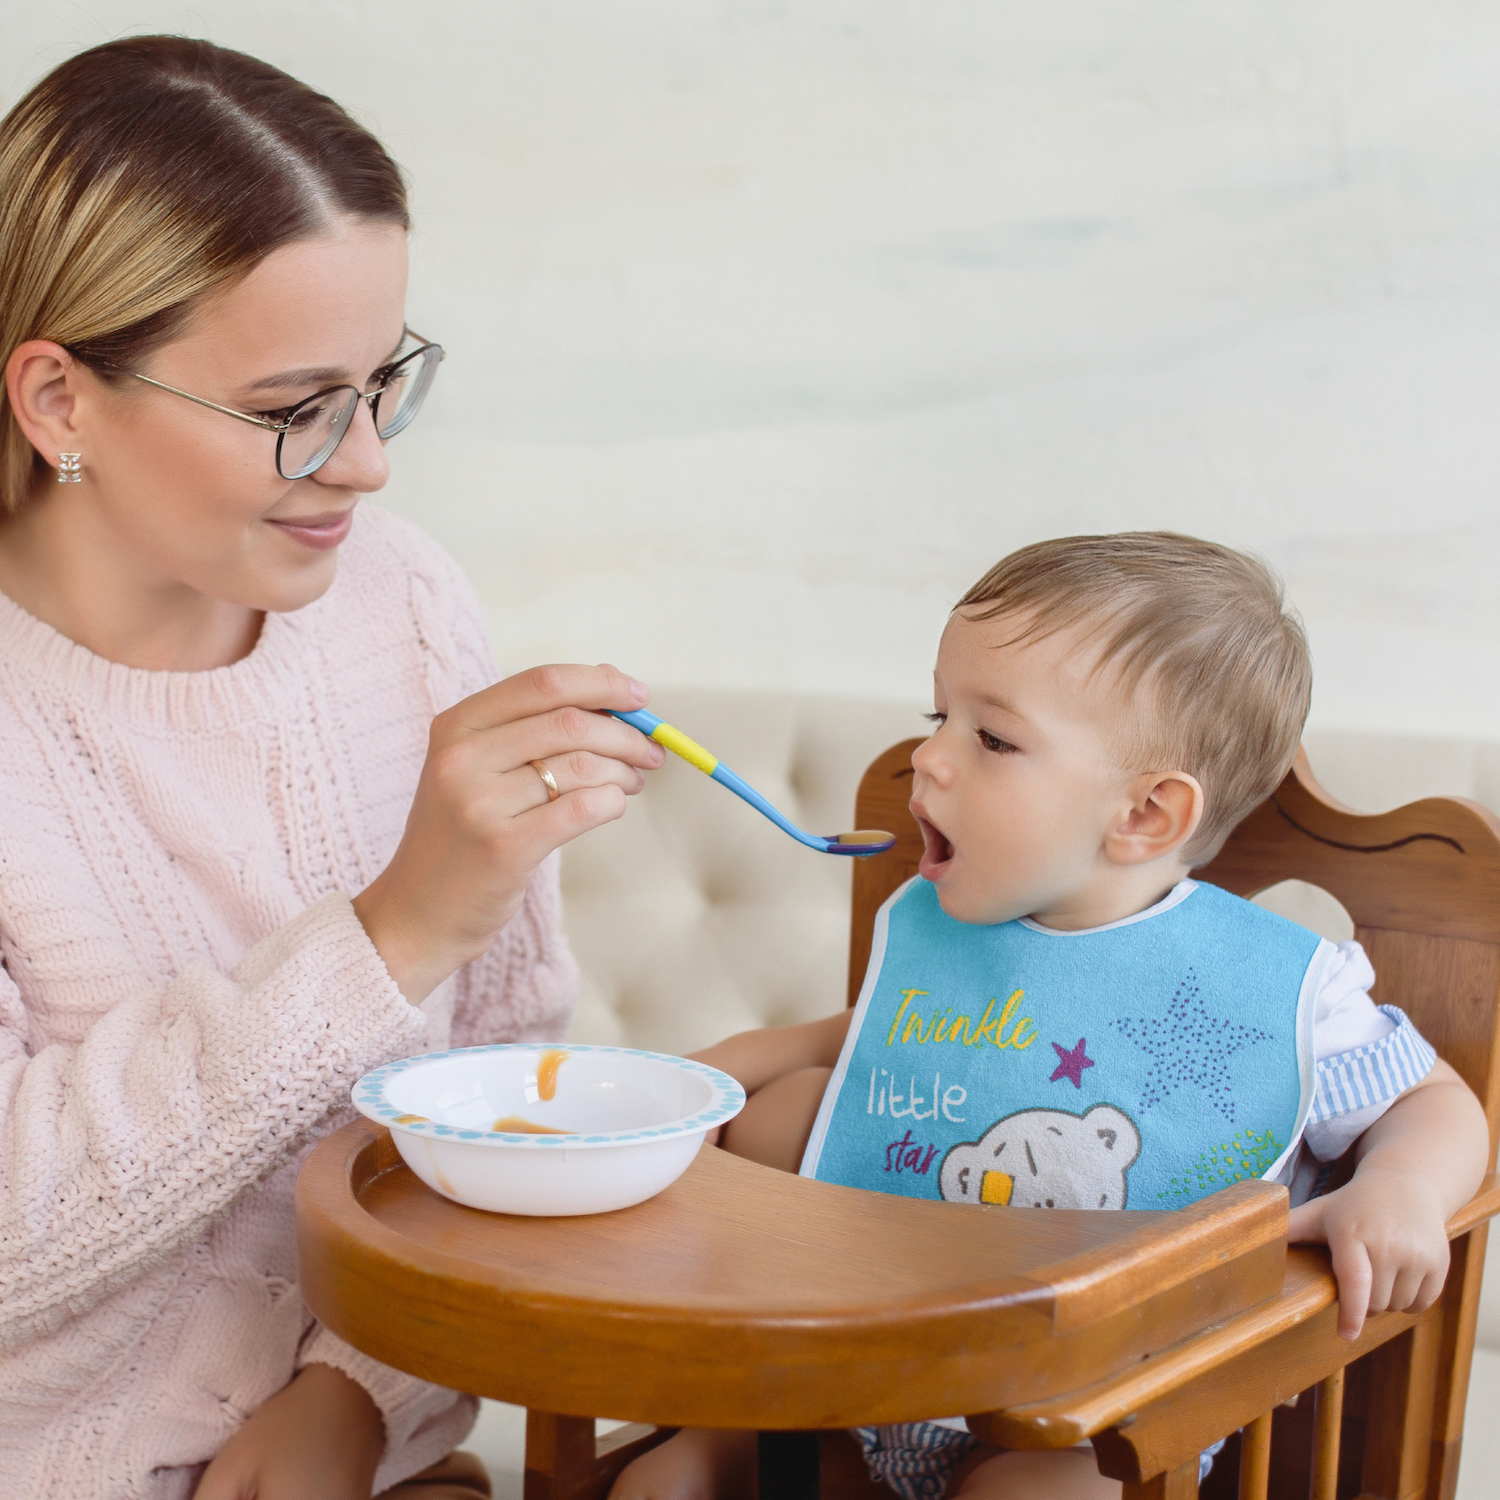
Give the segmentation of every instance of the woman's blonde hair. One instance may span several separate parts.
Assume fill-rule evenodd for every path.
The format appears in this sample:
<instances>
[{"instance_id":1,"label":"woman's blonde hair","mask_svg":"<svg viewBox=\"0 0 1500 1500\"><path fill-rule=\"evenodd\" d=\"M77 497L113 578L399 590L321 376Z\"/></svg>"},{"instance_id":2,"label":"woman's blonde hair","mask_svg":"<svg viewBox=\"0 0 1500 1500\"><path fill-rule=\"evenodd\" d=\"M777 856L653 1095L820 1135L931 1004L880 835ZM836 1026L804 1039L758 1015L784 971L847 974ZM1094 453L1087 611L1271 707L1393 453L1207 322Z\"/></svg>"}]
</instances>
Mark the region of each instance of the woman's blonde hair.
<instances>
[{"instance_id":1,"label":"woman's blonde hair","mask_svg":"<svg viewBox=\"0 0 1500 1500\"><path fill-rule=\"evenodd\" d=\"M1200 781L1207 801L1201 823L1183 853L1192 865L1210 861L1238 822L1272 793L1293 764L1310 704L1313 671L1303 624L1285 601L1281 582L1262 560L1227 547L1171 532L1065 537L1028 546L1002 560L972 587L955 608L970 620L1015 622L1013 641L1035 640L1077 626L1111 687L1132 710L1123 714L1116 750L1126 768L1141 771L1185 771Z\"/></svg>"},{"instance_id":2,"label":"woman's blonde hair","mask_svg":"<svg viewBox=\"0 0 1500 1500\"><path fill-rule=\"evenodd\" d=\"M316 233L336 214L409 224L402 174L376 139L331 100L263 62L200 40L150 35L112 42L70 58L35 86L0 123L0 363L29 339L53 340L100 374L132 367L179 331L198 300L239 280L273 249ZM13 513L34 491L47 466L25 438L0 386L0 510Z\"/></svg>"}]
</instances>

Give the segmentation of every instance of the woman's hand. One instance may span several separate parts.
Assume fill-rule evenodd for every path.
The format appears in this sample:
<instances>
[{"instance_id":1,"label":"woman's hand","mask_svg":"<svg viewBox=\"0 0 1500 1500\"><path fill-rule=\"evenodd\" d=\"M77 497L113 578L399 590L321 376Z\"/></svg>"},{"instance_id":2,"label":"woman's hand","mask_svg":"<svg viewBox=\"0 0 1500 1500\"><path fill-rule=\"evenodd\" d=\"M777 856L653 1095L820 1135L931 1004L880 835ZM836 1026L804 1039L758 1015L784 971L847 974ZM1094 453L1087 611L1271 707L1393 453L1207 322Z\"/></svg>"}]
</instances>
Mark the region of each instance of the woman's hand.
<instances>
[{"instance_id":1,"label":"woman's hand","mask_svg":"<svg viewBox=\"0 0 1500 1500\"><path fill-rule=\"evenodd\" d=\"M648 690L613 667L555 666L536 667L470 697L433 719L427 756L401 843L387 868L354 901L354 909L405 998L415 1005L458 967L483 953L519 908L530 876L549 853L578 835L622 816L627 798L644 786L643 771L661 765L665 752L640 732L599 710L640 708L649 700ZM544 761L561 795L549 801L549 790L531 761Z\"/></svg>"},{"instance_id":2,"label":"woman's hand","mask_svg":"<svg viewBox=\"0 0 1500 1500\"><path fill-rule=\"evenodd\" d=\"M383 1419L371 1396L341 1370L315 1363L304 1369L284 1388L264 1403L244 1424L207 1467L194 1494L194 1500L369 1500L385 1442Z\"/></svg>"}]
</instances>

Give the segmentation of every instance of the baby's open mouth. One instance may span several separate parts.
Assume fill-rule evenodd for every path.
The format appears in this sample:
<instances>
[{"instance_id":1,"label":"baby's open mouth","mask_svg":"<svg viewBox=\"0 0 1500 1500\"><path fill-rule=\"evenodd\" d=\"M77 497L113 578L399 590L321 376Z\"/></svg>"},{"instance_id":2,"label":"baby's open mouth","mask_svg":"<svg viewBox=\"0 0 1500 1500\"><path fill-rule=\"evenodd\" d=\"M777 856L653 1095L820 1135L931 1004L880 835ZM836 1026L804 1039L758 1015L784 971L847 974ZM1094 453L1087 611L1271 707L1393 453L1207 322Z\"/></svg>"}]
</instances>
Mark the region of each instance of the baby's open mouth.
<instances>
[{"instance_id":1,"label":"baby's open mouth","mask_svg":"<svg viewBox=\"0 0 1500 1500\"><path fill-rule=\"evenodd\" d=\"M918 815L917 820L924 842L924 850L919 866L919 873L929 881L937 880L943 874L954 857L954 849L950 839L926 819Z\"/></svg>"}]
</instances>

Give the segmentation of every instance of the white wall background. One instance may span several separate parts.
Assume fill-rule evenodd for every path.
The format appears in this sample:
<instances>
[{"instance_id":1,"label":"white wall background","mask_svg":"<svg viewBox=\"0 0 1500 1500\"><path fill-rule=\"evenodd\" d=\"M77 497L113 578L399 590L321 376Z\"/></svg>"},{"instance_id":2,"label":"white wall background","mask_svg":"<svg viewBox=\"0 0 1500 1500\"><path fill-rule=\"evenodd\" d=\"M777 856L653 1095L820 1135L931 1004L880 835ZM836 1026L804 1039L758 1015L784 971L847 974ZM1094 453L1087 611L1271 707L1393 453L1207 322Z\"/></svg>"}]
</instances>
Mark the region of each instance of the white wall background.
<instances>
[{"instance_id":1,"label":"white wall background","mask_svg":"<svg viewBox=\"0 0 1500 1500\"><path fill-rule=\"evenodd\" d=\"M0 104L72 50L130 30L179 30L255 51L336 96L379 132L413 176L418 227L410 321L452 350L431 410L400 443L389 499L456 550L487 601L502 661L611 657L650 681L920 697L945 608L988 563L1020 542L1069 530L1175 526L1260 549L1282 568L1310 625L1319 667L1315 725L1499 737L1500 537L1500 10L1489 0L1077 0L588 0L471 2L59 0L0 8Z\"/></svg>"}]
</instances>

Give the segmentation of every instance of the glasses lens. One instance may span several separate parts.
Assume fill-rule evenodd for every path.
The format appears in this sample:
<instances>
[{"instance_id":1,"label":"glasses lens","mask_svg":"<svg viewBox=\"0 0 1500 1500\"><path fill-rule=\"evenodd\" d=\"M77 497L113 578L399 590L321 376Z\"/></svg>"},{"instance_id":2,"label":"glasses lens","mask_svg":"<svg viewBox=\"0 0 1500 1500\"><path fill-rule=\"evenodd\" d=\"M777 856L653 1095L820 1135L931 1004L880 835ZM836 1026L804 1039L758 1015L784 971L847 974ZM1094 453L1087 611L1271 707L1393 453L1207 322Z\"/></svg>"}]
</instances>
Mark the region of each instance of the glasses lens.
<instances>
[{"instance_id":1,"label":"glasses lens","mask_svg":"<svg viewBox=\"0 0 1500 1500\"><path fill-rule=\"evenodd\" d=\"M424 401L440 363L442 352L438 346L432 345L410 356L393 368L376 403L375 416L378 435L382 439L389 439L409 425Z\"/></svg>"},{"instance_id":2,"label":"glasses lens","mask_svg":"<svg viewBox=\"0 0 1500 1500\"><path fill-rule=\"evenodd\" d=\"M352 387L341 387L314 396L294 409L278 444L278 470L285 479L303 478L320 467L334 451L349 426L359 401L359 393Z\"/></svg>"}]
</instances>

